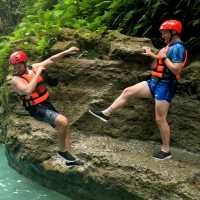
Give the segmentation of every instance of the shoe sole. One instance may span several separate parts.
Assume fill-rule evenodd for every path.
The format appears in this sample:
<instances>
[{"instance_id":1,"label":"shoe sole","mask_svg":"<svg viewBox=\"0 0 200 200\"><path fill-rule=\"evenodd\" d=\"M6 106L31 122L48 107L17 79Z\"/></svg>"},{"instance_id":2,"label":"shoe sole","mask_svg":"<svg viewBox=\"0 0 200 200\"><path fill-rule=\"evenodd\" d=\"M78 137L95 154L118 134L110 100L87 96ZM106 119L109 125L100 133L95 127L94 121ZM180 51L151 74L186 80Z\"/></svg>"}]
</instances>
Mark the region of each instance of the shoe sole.
<instances>
[{"instance_id":1,"label":"shoe sole","mask_svg":"<svg viewBox=\"0 0 200 200\"><path fill-rule=\"evenodd\" d=\"M84 165L84 162L78 160L75 162L66 162L64 163L68 166L80 166Z\"/></svg>"},{"instance_id":2,"label":"shoe sole","mask_svg":"<svg viewBox=\"0 0 200 200\"><path fill-rule=\"evenodd\" d=\"M89 109L89 113L92 114L92 115L106 123L109 121L105 119L98 115L97 115L90 110Z\"/></svg>"},{"instance_id":3,"label":"shoe sole","mask_svg":"<svg viewBox=\"0 0 200 200\"><path fill-rule=\"evenodd\" d=\"M163 159L158 158L154 157L152 157L153 159L158 160L165 160L173 158L172 157L172 155L168 156Z\"/></svg>"},{"instance_id":4,"label":"shoe sole","mask_svg":"<svg viewBox=\"0 0 200 200\"><path fill-rule=\"evenodd\" d=\"M74 163L78 161L78 159L73 160L69 160L59 154L56 155L57 158L62 160L68 163Z\"/></svg>"},{"instance_id":5,"label":"shoe sole","mask_svg":"<svg viewBox=\"0 0 200 200\"><path fill-rule=\"evenodd\" d=\"M67 164L68 163L75 163L79 160L68 160L64 158Z\"/></svg>"}]
</instances>

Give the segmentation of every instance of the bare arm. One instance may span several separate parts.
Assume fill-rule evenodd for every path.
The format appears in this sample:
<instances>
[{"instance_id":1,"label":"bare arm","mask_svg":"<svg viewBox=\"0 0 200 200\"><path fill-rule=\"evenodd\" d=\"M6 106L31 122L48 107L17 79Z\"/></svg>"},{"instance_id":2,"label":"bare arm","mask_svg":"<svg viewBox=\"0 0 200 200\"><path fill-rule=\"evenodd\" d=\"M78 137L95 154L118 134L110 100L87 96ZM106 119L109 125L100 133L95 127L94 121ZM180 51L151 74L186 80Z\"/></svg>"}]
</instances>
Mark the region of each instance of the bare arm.
<instances>
[{"instance_id":1,"label":"bare arm","mask_svg":"<svg viewBox=\"0 0 200 200\"><path fill-rule=\"evenodd\" d=\"M34 91L37 84L37 81L38 77L45 68L41 66L37 68L37 70L31 81L28 83L23 79L19 77L13 77L11 81L11 84L16 92L22 95L29 95Z\"/></svg>"},{"instance_id":2,"label":"bare arm","mask_svg":"<svg viewBox=\"0 0 200 200\"><path fill-rule=\"evenodd\" d=\"M72 55L78 52L79 50L80 52L80 49L76 47L72 47L68 49L52 56L43 61L39 63L36 63L32 65L33 68L37 68L39 66L47 67L47 66L55 63L60 60L65 56L68 55Z\"/></svg>"},{"instance_id":3,"label":"bare arm","mask_svg":"<svg viewBox=\"0 0 200 200\"><path fill-rule=\"evenodd\" d=\"M166 66L171 70L169 71L173 71L171 72L176 75L180 74L184 66L184 63L173 63L170 59L166 57L164 63L165 61Z\"/></svg>"}]
</instances>

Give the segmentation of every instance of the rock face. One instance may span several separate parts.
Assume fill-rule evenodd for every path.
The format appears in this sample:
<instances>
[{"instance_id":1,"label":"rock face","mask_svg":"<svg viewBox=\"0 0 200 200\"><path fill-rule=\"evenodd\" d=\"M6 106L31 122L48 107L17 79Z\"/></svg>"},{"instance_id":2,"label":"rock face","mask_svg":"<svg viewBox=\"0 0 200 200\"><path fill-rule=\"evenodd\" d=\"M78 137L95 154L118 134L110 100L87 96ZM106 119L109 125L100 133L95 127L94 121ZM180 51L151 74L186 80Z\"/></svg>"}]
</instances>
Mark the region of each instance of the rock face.
<instances>
[{"instance_id":1,"label":"rock face","mask_svg":"<svg viewBox=\"0 0 200 200\"><path fill-rule=\"evenodd\" d=\"M160 136L154 122L154 104L152 100L134 99L112 117L110 123L105 124L90 116L88 112L89 108L101 109L107 107L122 91L126 87L148 78L148 72L151 60L141 55L141 46L148 46L153 47L149 39L128 37L116 32L100 35L86 31L76 32L67 28L58 42L51 49L52 53L58 52L71 45L77 44L82 50L80 55L65 59L56 65L49 68L49 74L60 81L58 86L50 88L51 98L54 105L71 120L71 131L75 143L74 154L86 162L83 166L68 168L56 156L57 146L55 130L48 125L33 119L15 102L10 124L7 135L6 147L9 164L20 172L46 186L63 193L75 200L131 200L135 199L156 200L200 200L200 142L199 131L200 125L199 121L200 117L200 85L199 70L200 62L193 61L185 71L185 76L179 85L178 94L174 99L169 114L169 119L172 130L172 145L173 159L162 162L152 160L151 155L155 149L159 149Z\"/></svg>"}]
</instances>

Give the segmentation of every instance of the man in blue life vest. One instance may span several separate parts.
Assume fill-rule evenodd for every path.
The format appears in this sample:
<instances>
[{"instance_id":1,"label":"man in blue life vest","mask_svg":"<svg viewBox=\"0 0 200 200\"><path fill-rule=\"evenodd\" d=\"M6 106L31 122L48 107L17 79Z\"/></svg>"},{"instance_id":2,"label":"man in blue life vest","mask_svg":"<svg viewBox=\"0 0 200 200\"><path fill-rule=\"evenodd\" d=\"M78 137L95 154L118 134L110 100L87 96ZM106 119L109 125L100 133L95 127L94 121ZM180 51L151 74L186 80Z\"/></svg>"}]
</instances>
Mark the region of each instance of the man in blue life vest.
<instances>
[{"instance_id":1,"label":"man in blue life vest","mask_svg":"<svg viewBox=\"0 0 200 200\"><path fill-rule=\"evenodd\" d=\"M47 67L55 63L65 56L74 54L79 52L79 48L75 47L70 48L57 54L56 54L41 62L33 64L31 69L27 66L28 56L24 51L17 51L11 54L9 61L14 67L14 74L11 80L11 84L14 90L21 98L23 102L23 105L30 115L38 120L46 122L53 126L58 132L59 145L60 151L59 149L58 155L66 159L66 165L75 165L80 164L80 161L70 154L71 144L70 138L70 134L68 128L69 123L67 117L59 113L49 101L49 94L47 89L45 80L43 74Z\"/></svg>"},{"instance_id":2,"label":"man in blue life vest","mask_svg":"<svg viewBox=\"0 0 200 200\"><path fill-rule=\"evenodd\" d=\"M151 75L151 79L147 80L126 88L116 100L106 109L102 111L96 111L88 110L92 115L106 122L110 119L112 113L119 109L123 107L130 98L153 98L155 101L155 119L158 127L160 131L162 142L161 150L153 155L153 158L160 160L168 159L172 157L170 150L170 129L169 125L167 121L167 115L171 101L175 94L177 81L180 79L180 75L183 69L187 62L187 52L181 40L180 35L182 31L182 25L180 21L176 20L168 20L161 24L160 29L161 35L163 39L167 46L159 51L158 54L154 54L149 47L144 47L145 52L144 55L149 56L156 59L155 65L153 68Z\"/></svg>"}]
</instances>

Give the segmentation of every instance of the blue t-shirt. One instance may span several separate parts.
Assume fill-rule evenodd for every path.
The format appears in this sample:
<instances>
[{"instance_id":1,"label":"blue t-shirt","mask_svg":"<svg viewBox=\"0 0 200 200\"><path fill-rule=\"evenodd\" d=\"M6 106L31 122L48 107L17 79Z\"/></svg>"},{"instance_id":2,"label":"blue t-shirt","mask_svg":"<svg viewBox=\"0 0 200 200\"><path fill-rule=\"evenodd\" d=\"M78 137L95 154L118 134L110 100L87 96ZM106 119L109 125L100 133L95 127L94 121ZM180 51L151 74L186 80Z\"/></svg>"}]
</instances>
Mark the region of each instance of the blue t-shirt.
<instances>
[{"instance_id":1,"label":"blue t-shirt","mask_svg":"<svg viewBox=\"0 0 200 200\"><path fill-rule=\"evenodd\" d=\"M175 42L169 45L169 49L167 53L167 57L174 63L183 63L185 58L185 47L184 47L182 42L178 41L179 42Z\"/></svg>"}]
</instances>

